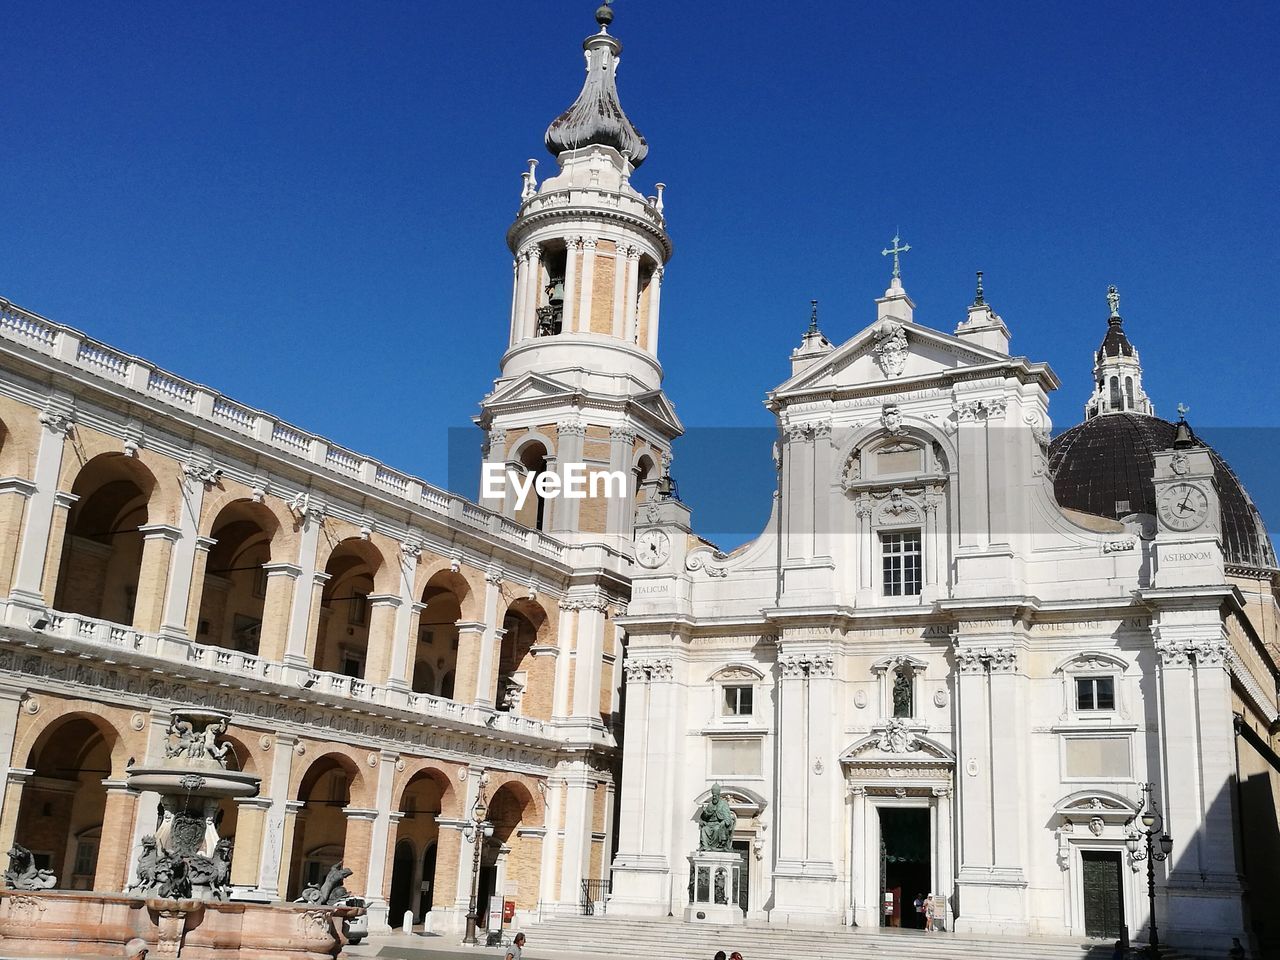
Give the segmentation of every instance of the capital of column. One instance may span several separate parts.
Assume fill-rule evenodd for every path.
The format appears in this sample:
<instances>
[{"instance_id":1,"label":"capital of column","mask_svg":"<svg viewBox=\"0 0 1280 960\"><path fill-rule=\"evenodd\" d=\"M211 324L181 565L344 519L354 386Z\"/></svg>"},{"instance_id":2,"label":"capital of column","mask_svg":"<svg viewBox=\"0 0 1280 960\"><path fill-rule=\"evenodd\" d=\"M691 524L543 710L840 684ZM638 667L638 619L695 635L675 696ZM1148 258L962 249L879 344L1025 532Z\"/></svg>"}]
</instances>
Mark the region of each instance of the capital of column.
<instances>
[{"instance_id":1,"label":"capital of column","mask_svg":"<svg viewBox=\"0 0 1280 960\"><path fill-rule=\"evenodd\" d=\"M181 531L178 527L166 524L149 524L140 526L138 530L143 536L143 540L166 540L172 543L178 541L181 536Z\"/></svg>"},{"instance_id":2,"label":"capital of column","mask_svg":"<svg viewBox=\"0 0 1280 960\"><path fill-rule=\"evenodd\" d=\"M368 596L368 601L371 607L385 606L393 608L398 608L404 600L401 596L394 594L376 594Z\"/></svg>"},{"instance_id":3,"label":"capital of column","mask_svg":"<svg viewBox=\"0 0 1280 960\"><path fill-rule=\"evenodd\" d=\"M194 544L197 551L206 553L212 550L218 542L216 538L204 536L199 536L195 538Z\"/></svg>"},{"instance_id":4,"label":"capital of column","mask_svg":"<svg viewBox=\"0 0 1280 960\"><path fill-rule=\"evenodd\" d=\"M0 495L9 494L16 494L28 498L35 494L38 488L33 481L14 476L0 479Z\"/></svg>"},{"instance_id":5,"label":"capital of column","mask_svg":"<svg viewBox=\"0 0 1280 960\"><path fill-rule=\"evenodd\" d=\"M375 809L365 808L357 808L347 807L342 811L347 820L368 821L372 822L378 818L379 811Z\"/></svg>"},{"instance_id":6,"label":"capital of column","mask_svg":"<svg viewBox=\"0 0 1280 960\"><path fill-rule=\"evenodd\" d=\"M263 564L262 567L266 572L268 577L281 576L285 576L295 581L301 574L302 570L300 566L287 562L282 561Z\"/></svg>"},{"instance_id":7,"label":"capital of column","mask_svg":"<svg viewBox=\"0 0 1280 960\"><path fill-rule=\"evenodd\" d=\"M56 507L68 510L80 499L80 496L70 492L64 491L56 491L53 496L54 503Z\"/></svg>"}]
</instances>

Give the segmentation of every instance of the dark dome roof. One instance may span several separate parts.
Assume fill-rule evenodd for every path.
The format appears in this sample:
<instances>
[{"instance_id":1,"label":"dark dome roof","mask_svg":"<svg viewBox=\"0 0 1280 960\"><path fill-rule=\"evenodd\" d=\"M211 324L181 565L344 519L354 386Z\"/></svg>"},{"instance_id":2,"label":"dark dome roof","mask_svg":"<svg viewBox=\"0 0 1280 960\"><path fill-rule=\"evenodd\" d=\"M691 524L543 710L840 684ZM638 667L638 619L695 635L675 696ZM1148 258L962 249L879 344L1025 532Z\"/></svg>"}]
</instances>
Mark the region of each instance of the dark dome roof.
<instances>
[{"instance_id":1,"label":"dark dome roof","mask_svg":"<svg viewBox=\"0 0 1280 960\"><path fill-rule=\"evenodd\" d=\"M1097 357L1100 362L1104 357L1131 356L1135 354L1134 348L1124 332L1121 319L1118 315L1114 315L1110 318L1107 332L1098 351Z\"/></svg>"},{"instance_id":2,"label":"dark dome roof","mask_svg":"<svg viewBox=\"0 0 1280 960\"><path fill-rule=\"evenodd\" d=\"M1050 447L1049 467L1054 480L1054 492L1060 505L1083 512L1116 519L1131 513L1156 514L1154 482L1154 452L1171 448L1177 425L1155 417L1132 413L1115 413L1093 417L1055 437ZM1275 554L1258 511L1230 467L1217 452L1209 448L1218 488L1225 559L1228 563L1259 567L1276 567Z\"/></svg>"}]
</instances>

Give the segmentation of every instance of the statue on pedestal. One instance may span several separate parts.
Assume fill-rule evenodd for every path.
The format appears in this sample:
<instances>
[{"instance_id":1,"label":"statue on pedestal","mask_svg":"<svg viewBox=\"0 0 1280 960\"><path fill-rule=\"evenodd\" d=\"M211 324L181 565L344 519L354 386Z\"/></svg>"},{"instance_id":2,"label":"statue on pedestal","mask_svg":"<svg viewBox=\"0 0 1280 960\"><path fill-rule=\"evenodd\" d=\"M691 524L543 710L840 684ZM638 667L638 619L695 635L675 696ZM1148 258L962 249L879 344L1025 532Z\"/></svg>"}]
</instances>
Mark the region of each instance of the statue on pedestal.
<instances>
[{"instance_id":1,"label":"statue on pedestal","mask_svg":"<svg viewBox=\"0 0 1280 960\"><path fill-rule=\"evenodd\" d=\"M712 788L710 797L699 812L699 851L730 851L732 835L736 822L736 816L721 795L721 786L717 783Z\"/></svg>"}]
</instances>

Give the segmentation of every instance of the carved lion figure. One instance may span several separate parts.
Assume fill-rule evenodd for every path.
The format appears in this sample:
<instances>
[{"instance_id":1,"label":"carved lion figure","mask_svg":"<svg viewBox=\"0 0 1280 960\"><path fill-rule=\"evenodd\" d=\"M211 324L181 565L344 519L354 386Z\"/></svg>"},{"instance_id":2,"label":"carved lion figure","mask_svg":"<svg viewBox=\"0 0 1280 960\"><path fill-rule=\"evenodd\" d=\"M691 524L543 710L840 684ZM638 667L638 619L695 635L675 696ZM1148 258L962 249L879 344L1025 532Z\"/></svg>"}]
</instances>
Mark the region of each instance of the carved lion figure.
<instances>
[{"instance_id":1,"label":"carved lion figure","mask_svg":"<svg viewBox=\"0 0 1280 960\"><path fill-rule=\"evenodd\" d=\"M354 872L339 863L331 867L323 881L318 884L309 884L296 902L324 905L336 905L352 897L342 882Z\"/></svg>"},{"instance_id":2,"label":"carved lion figure","mask_svg":"<svg viewBox=\"0 0 1280 960\"><path fill-rule=\"evenodd\" d=\"M4 875L6 886L11 889L27 891L46 890L54 888L57 884L57 879L53 872L47 869L40 868L35 865L34 856L28 849L15 842L8 853L10 864Z\"/></svg>"}]
</instances>

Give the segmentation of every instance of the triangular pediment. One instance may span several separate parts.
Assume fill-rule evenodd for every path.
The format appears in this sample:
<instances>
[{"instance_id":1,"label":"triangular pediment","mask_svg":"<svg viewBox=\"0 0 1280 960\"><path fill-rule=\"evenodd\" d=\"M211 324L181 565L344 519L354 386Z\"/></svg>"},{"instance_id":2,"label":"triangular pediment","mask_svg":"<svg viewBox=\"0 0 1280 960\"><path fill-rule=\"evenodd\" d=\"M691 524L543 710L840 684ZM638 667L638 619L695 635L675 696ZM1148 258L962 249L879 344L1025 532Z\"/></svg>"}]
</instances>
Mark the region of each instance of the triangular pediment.
<instances>
[{"instance_id":1,"label":"triangular pediment","mask_svg":"<svg viewBox=\"0 0 1280 960\"><path fill-rule=\"evenodd\" d=\"M674 406L662 391L652 391L633 398L634 403L648 413L655 419L666 426L675 436L684 433L683 426L675 410Z\"/></svg>"},{"instance_id":2,"label":"triangular pediment","mask_svg":"<svg viewBox=\"0 0 1280 960\"><path fill-rule=\"evenodd\" d=\"M536 373L528 373L508 383L501 384L483 400L485 407L499 406L516 403L526 403L571 396L578 391L575 386L563 383L551 377Z\"/></svg>"},{"instance_id":3,"label":"triangular pediment","mask_svg":"<svg viewBox=\"0 0 1280 960\"><path fill-rule=\"evenodd\" d=\"M772 391L774 397L881 385L892 386L926 380L965 367L1000 365L1025 362L979 346L960 338L909 322L889 319L870 325L825 356L803 369Z\"/></svg>"}]
</instances>

